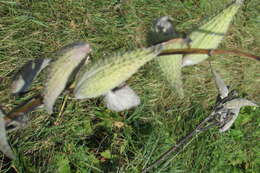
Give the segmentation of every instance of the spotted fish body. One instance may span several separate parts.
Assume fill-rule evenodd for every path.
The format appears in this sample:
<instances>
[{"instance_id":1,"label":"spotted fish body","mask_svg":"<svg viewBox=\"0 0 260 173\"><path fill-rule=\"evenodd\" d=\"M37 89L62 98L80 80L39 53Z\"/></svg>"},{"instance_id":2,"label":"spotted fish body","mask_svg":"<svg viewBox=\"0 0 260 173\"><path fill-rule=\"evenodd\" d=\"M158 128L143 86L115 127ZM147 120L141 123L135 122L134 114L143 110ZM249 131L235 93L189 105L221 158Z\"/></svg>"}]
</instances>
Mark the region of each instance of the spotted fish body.
<instances>
[{"instance_id":1,"label":"spotted fish body","mask_svg":"<svg viewBox=\"0 0 260 173\"><path fill-rule=\"evenodd\" d=\"M183 85L181 72L183 55L168 55L166 56L162 56L158 58L158 62L161 70L162 70L163 74L166 79L175 90L180 97L183 98L184 96ZM175 44L171 44L166 47L162 48L165 49L170 49L187 48L187 44L184 42L176 42Z\"/></svg>"},{"instance_id":2,"label":"spotted fish body","mask_svg":"<svg viewBox=\"0 0 260 173\"><path fill-rule=\"evenodd\" d=\"M12 82L11 89L13 94L18 94L26 92L27 90L30 86L33 81L44 68L50 64L51 59L47 58L37 58L37 59L29 61L19 69L19 70L15 75Z\"/></svg>"},{"instance_id":3,"label":"spotted fish body","mask_svg":"<svg viewBox=\"0 0 260 173\"><path fill-rule=\"evenodd\" d=\"M216 49L224 37L227 32L230 25L235 15L236 14L243 3L243 0L237 0L229 6L209 21L190 34L189 37L192 41L190 45L192 49L193 48L212 49ZM200 55L186 55L183 59L183 66L188 66L197 64L203 61L208 58L208 55L204 55L198 54Z\"/></svg>"},{"instance_id":4,"label":"spotted fish body","mask_svg":"<svg viewBox=\"0 0 260 173\"><path fill-rule=\"evenodd\" d=\"M8 143L7 139L5 126L4 119L4 112L3 114L2 110L0 110L0 151L2 151L5 155L11 159L14 159L15 157L11 148Z\"/></svg>"},{"instance_id":5,"label":"spotted fish body","mask_svg":"<svg viewBox=\"0 0 260 173\"><path fill-rule=\"evenodd\" d=\"M160 45L149 48L136 50L122 55L116 55L106 59L101 59L94 63L90 68L86 68L82 76L77 79L74 94L77 99L92 98L100 96L105 94L114 88L118 86L129 78L135 73L136 73L138 69L146 63L154 58L160 53L161 45Z\"/></svg>"},{"instance_id":6,"label":"spotted fish body","mask_svg":"<svg viewBox=\"0 0 260 173\"><path fill-rule=\"evenodd\" d=\"M56 100L61 93L65 88L69 80L75 69L86 59L87 55L91 50L89 44L82 42L76 42L64 47L57 53L57 57L56 61L52 63L45 88L44 93L44 98L43 100L45 108L49 114L52 114L53 110L53 106Z\"/></svg>"},{"instance_id":7,"label":"spotted fish body","mask_svg":"<svg viewBox=\"0 0 260 173\"><path fill-rule=\"evenodd\" d=\"M184 97L183 85L182 80L181 74L182 62L183 55L167 55L169 56L165 56L157 58L161 71L162 69L163 75L166 79L179 95L181 98ZM154 23L152 29L152 33L151 37L153 38L154 42L155 43L167 41L174 38L178 37L178 36L174 29L171 18L167 16L165 16L158 18ZM183 42L176 42L173 44L164 45L162 49L186 48L185 43Z\"/></svg>"}]
</instances>

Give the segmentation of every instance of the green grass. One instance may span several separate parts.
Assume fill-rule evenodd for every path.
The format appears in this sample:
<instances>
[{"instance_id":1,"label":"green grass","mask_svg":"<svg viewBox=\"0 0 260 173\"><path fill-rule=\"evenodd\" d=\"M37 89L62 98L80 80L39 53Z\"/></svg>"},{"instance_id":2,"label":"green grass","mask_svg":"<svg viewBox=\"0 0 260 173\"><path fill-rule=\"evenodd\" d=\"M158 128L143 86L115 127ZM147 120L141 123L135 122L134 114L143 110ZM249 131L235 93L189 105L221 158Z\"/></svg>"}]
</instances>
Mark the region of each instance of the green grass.
<instances>
[{"instance_id":1,"label":"green grass","mask_svg":"<svg viewBox=\"0 0 260 173\"><path fill-rule=\"evenodd\" d=\"M55 106L55 114L51 116L44 111L36 111L31 114L32 122L25 128L11 133L9 142L19 158L12 162L6 162L1 155L0 168L2 172L37 173L57 172L61 173L78 172L139 172L145 165L149 164L179 139L184 136L196 126L200 121L210 113L217 94L209 67L207 62L183 69L185 98L181 101L162 78L160 70L154 61L145 66L127 82L141 96L142 104L135 109L119 113L114 113L106 109L100 98L81 101L76 100L69 96L62 95ZM8 95L12 73L28 60L41 57L51 57L52 52L67 44L77 40L84 40L90 43L93 48L92 60L108 56L114 52L122 52L148 46L146 37L152 21L159 16L167 15L172 16L178 30L182 32L188 32L197 27L202 20L211 16L226 6L231 1L225 0L212 1L202 0L169 1L145 0L127 0L123 1L115 0L108 1L104 0L39 0L35 1L23 0L18 1L0 0L0 103L5 109L10 110L26 98L15 98ZM153 172L203 172L222 173L230 172L238 173L242 172L255 173L260 172L260 148L259 144L260 108L243 108L238 119L228 132L221 134L214 128L196 138L172 161ZM242 57L232 56L217 56L212 58L212 64L220 73L228 84L237 89L242 95L259 103L260 99L259 81L260 83L260 64ZM236 17L221 47L239 49L259 54L260 37L259 4L258 0L247 0L245 4ZM38 88L44 85L44 74L37 81L33 88ZM117 122L123 122L123 127L117 127ZM66 105L65 110L61 110L62 104ZM34 90L30 95L36 94Z\"/></svg>"}]
</instances>

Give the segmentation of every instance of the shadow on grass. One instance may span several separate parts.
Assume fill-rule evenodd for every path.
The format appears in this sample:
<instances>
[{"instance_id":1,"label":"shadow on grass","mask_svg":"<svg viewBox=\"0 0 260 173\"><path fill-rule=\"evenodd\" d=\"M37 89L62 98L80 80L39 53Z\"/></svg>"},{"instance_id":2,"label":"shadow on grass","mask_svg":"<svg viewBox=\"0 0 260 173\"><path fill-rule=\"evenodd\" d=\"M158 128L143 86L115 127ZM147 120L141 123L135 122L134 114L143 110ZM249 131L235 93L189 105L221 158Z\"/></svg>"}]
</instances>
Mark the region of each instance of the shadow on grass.
<instances>
[{"instance_id":1,"label":"shadow on grass","mask_svg":"<svg viewBox=\"0 0 260 173\"><path fill-rule=\"evenodd\" d=\"M16 173L16 171L12 166L11 168L12 163L10 159L4 156L1 158L1 160L0 165L1 163L0 171L3 170L7 170L3 173Z\"/></svg>"}]
</instances>

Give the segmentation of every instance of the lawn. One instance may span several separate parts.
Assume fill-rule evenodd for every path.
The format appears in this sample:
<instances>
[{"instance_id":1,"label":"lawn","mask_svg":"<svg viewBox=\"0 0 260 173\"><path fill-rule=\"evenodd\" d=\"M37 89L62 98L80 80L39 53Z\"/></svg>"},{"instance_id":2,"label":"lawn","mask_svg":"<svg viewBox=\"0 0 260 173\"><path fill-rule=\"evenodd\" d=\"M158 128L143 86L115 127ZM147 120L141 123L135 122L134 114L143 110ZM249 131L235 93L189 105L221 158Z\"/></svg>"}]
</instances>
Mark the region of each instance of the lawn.
<instances>
[{"instance_id":1,"label":"lawn","mask_svg":"<svg viewBox=\"0 0 260 173\"><path fill-rule=\"evenodd\" d=\"M164 79L156 61L152 61L143 67L126 82L139 94L142 103L137 108L118 113L110 111L106 108L101 98L84 100L76 100L70 95L63 93L55 105L54 114L50 115L43 110L38 110L30 113L31 121L26 128L20 129L9 134L9 142L18 158L13 161L9 161L0 154L0 170L4 173L10 172L21 173L47 173L120 172L133 173L137 172L157 159L160 155L193 129L204 118L212 111L217 93L215 85L207 60L198 65L183 68L183 77L185 98L181 99ZM160 0L55 0L0 0L0 104L6 111L10 110L32 96L42 91L47 73L41 75L33 86L32 91L24 97L18 98L10 95L10 85L13 74L23 64L29 60L42 57L52 57L54 51L69 43L79 40L87 41L93 49L90 61L108 57L114 53L129 51L138 48L148 47L148 32L154 19L167 15L172 17L178 31L189 33L203 22L213 16L231 2L230 0ZM230 130L224 133L219 133L217 129L212 129L195 138L177 157L153 171L157 173L187 172L202 173L206 172L219 173L255 173L260 172L260 145L259 141L260 131L260 108L245 107L241 111L237 120ZM243 57L226 55L210 57L212 65L223 77L226 83L239 91L240 95L260 103L260 63ZM236 49L260 55L260 18L259 14L260 6L258 0L247 0L234 19L228 33L220 47Z\"/></svg>"}]
</instances>

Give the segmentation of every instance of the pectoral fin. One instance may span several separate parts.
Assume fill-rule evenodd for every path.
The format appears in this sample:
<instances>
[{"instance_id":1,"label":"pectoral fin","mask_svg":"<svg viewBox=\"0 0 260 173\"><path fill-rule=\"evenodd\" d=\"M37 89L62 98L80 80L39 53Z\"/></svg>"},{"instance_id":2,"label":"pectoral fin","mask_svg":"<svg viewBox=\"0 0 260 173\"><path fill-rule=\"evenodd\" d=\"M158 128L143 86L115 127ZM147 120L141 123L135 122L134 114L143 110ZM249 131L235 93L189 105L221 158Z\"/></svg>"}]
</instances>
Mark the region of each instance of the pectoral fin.
<instances>
[{"instance_id":1,"label":"pectoral fin","mask_svg":"<svg viewBox=\"0 0 260 173\"><path fill-rule=\"evenodd\" d=\"M140 103L140 99L132 89L128 86L122 86L124 87L115 90L109 91L106 95L104 99L106 105L108 109L118 112L122 111L138 106Z\"/></svg>"}]
</instances>

